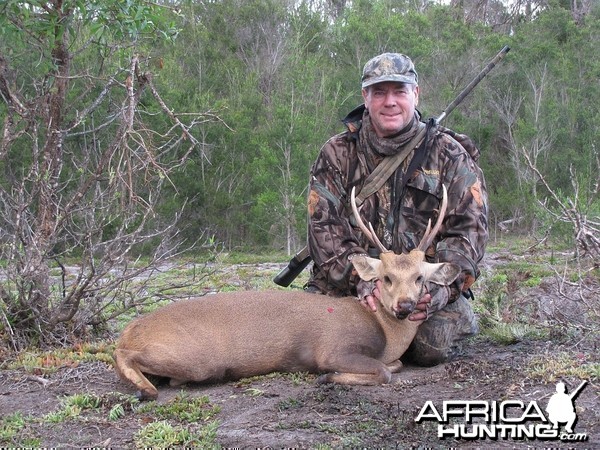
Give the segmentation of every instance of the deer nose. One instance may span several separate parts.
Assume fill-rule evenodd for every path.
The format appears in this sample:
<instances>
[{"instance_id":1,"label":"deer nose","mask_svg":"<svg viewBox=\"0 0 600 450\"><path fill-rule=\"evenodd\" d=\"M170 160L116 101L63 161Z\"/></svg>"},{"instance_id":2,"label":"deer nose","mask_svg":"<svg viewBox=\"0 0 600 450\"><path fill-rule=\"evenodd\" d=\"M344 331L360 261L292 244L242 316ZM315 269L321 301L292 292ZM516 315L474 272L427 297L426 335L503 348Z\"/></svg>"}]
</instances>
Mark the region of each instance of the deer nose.
<instances>
[{"instance_id":1,"label":"deer nose","mask_svg":"<svg viewBox=\"0 0 600 450\"><path fill-rule=\"evenodd\" d=\"M402 319L406 318L414 309L414 304L410 301L406 300L404 301L399 301L394 309L397 318Z\"/></svg>"}]
</instances>

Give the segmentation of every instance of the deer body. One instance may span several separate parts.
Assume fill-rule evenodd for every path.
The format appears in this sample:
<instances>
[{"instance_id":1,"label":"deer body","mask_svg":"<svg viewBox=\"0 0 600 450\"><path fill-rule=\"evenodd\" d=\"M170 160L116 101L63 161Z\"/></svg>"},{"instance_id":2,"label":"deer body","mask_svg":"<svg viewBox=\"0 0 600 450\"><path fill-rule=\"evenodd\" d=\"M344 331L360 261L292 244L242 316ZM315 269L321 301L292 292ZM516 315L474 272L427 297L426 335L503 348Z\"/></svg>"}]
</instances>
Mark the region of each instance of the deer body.
<instances>
[{"instance_id":1,"label":"deer body","mask_svg":"<svg viewBox=\"0 0 600 450\"><path fill-rule=\"evenodd\" d=\"M154 399L159 393L143 373L170 378L172 386L192 381L203 382L236 379L278 371L283 372L305 371L324 374L319 381L363 385L389 383L392 373L401 369L400 358L414 339L419 323L406 319L424 294L427 282L447 285L455 281L461 267L447 263L428 264L421 248L399 256L384 250L378 259L356 254L351 261L360 277L365 281L382 280L380 306L375 313L367 309L352 297L337 298L298 291L247 291L215 294L200 298L172 303L134 321L125 328L117 344L114 356L116 369L121 378L134 384L139 390L139 397ZM445 207L443 202L438 223L431 234L437 232Z\"/></svg>"},{"instance_id":2,"label":"deer body","mask_svg":"<svg viewBox=\"0 0 600 450\"><path fill-rule=\"evenodd\" d=\"M132 382L138 387L143 398L156 398L158 392L142 373L171 378L171 383L175 385L191 381L202 382L236 379L273 372L295 372L328 373L322 381L336 381L337 372L345 373L345 381L354 384L378 384L390 382L391 373L387 366L397 362L414 337L419 323L407 320L399 320L380 309L375 313L368 311L354 298L336 298L302 292L281 291L223 293L172 303L131 323L122 334L114 354L117 370L121 377Z\"/></svg>"}]
</instances>

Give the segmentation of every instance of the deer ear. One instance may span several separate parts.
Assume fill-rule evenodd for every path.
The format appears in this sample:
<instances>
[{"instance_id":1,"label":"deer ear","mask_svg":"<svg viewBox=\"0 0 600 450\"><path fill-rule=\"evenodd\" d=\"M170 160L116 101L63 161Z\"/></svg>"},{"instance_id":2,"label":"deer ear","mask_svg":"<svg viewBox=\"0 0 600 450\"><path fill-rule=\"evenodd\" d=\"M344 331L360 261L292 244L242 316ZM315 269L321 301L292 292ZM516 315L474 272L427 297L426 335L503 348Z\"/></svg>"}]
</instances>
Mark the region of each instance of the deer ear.
<instances>
[{"instance_id":1,"label":"deer ear","mask_svg":"<svg viewBox=\"0 0 600 450\"><path fill-rule=\"evenodd\" d=\"M382 262L378 259L372 258L362 254L354 255L349 258L349 259L358 273L361 279L365 281L370 281L379 277L379 270Z\"/></svg>"},{"instance_id":2,"label":"deer ear","mask_svg":"<svg viewBox=\"0 0 600 450\"><path fill-rule=\"evenodd\" d=\"M422 272L424 273L427 280L433 283L441 285L449 285L456 280L462 269L457 264L449 263L424 263Z\"/></svg>"}]
</instances>

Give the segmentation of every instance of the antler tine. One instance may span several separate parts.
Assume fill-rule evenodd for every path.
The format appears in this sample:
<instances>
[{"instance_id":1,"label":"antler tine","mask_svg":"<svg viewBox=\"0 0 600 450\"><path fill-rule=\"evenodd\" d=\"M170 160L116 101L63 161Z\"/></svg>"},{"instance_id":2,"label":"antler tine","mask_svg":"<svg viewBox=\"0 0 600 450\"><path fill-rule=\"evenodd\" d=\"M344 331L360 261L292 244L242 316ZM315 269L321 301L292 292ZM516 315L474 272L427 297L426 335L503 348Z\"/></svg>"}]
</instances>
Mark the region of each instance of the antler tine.
<instances>
[{"instance_id":1,"label":"antler tine","mask_svg":"<svg viewBox=\"0 0 600 450\"><path fill-rule=\"evenodd\" d=\"M447 191L446 187L442 183L442 199L437 220L433 228L431 230L431 219L430 219L426 230L417 248L422 251L425 252L432 242L434 238L438 233L443 221L446 212L448 200Z\"/></svg>"},{"instance_id":2,"label":"antler tine","mask_svg":"<svg viewBox=\"0 0 600 450\"><path fill-rule=\"evenodd\" d=\"M351 205L357 224L365 236L384 253L388 251L378 238L375 233L371 224L369 223L370 229L365 225L360 216L356 203L355 191L355 187L353 187L351 193Z\"/></svg>"},{"instance_id":3,"label":"antler tine","mask_svg":"<svg viewBox=\"0 0 600 450\"><path fill-rule=\"evenodd\" d=\"M426 229L424 233L424 237L429 235L431 232L431 217L428 221L428 223Z\"/></svg>"}]
</instances>

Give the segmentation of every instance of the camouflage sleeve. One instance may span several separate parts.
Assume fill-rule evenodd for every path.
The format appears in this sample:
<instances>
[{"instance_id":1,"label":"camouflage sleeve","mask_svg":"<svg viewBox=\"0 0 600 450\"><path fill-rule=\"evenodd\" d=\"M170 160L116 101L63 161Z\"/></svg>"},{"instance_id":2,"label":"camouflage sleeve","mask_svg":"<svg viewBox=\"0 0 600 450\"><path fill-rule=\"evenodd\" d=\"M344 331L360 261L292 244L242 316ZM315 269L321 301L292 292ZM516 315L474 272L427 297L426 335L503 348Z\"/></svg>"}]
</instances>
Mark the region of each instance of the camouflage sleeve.
<instances>
[{"instance_id":1,"label":"camouflage sleeve","mask_svg":"<svg viewBox=\"0 0 600 450\"><path fill-rule=\"evenodd\" d=\"M437 244L435 258L436 262L452 262L462 266L462 274L455 283L451 300L455 299L459 293L467 291L479 275L478 264L483 258L488 238L488 223L487 219L488 205L487 192L483 173L470 154L465 151L460 151L447 160L447 164L443 171L443 181L448 189L449 204L440 240ZM447 145L463 148L456 140L449 138Z\"/></svg>"},{"instance_id":2,"label":"camouflage sleeve","mask_svg":"<svg viewBox=\"0 0 600 450\"><path fill-rule=\"evenodd\" d=\"M346 177L347 169L347 146L334 144L335 140L342 138L338 136L327 142L322 149L311 170L310 190L308 202L309 221L308 226L308 247L314 263L330 285L343 291L347 291L358 282L357 277L351 275L351 265L348 260L348 256L355 253L364 253L364 249L360 245L358 234L354 230L346 213L347 183Z\"/></svg>"}]
</instances>

